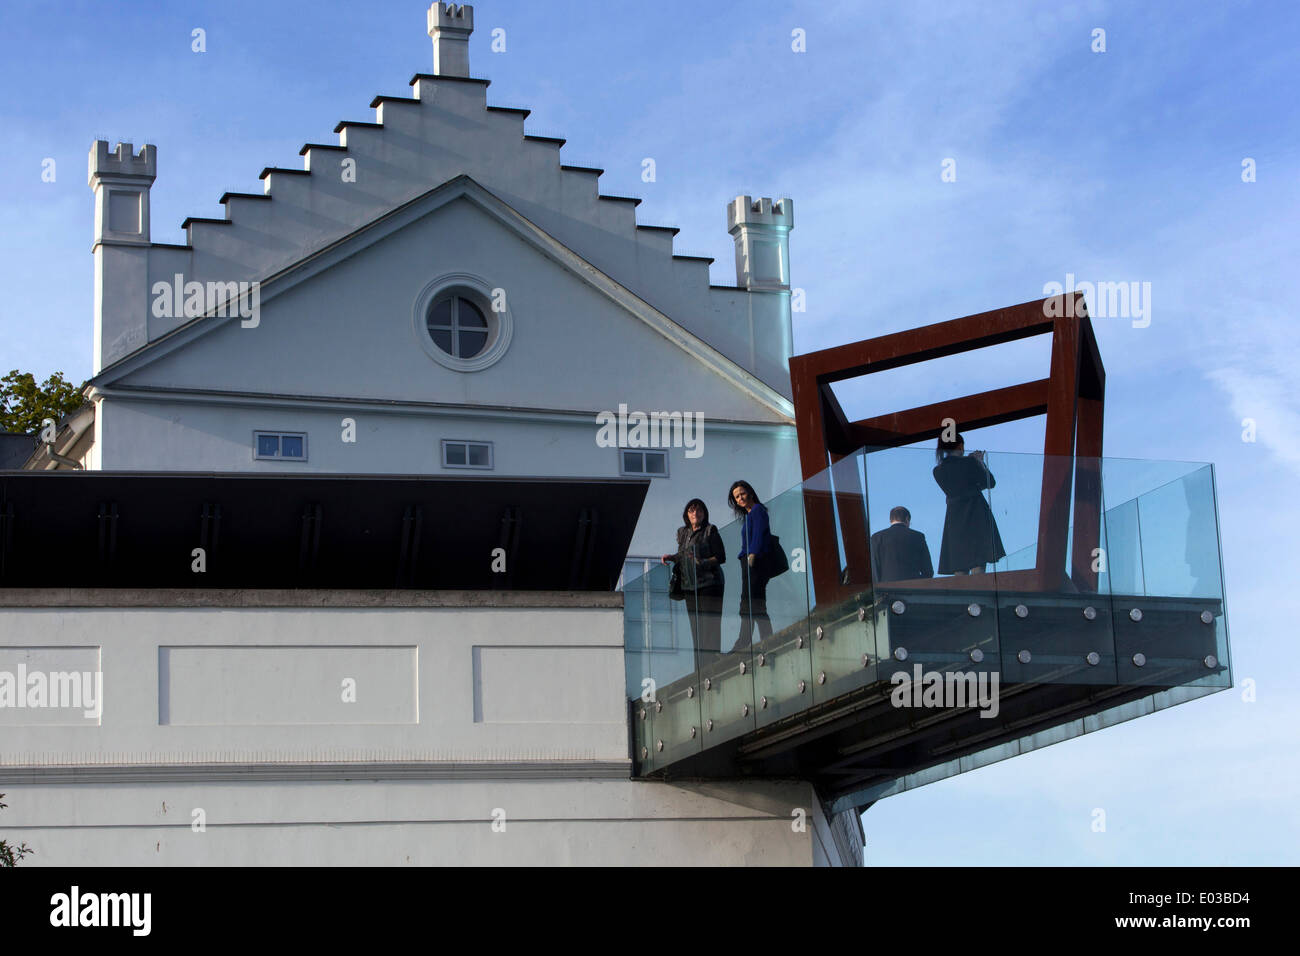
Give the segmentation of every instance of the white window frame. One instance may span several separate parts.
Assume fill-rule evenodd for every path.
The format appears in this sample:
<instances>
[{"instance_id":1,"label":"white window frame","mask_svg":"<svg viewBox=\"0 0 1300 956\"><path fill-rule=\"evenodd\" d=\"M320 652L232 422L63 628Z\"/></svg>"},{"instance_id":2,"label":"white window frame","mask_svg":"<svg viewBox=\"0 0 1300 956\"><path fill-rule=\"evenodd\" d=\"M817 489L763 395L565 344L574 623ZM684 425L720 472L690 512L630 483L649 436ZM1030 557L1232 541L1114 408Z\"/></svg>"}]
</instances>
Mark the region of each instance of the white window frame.
<instances>
[{"instance_id":1,"label":"white window frame","mask_svg":"<svg viewBox=\"0 0 1300 956\"><path fill-rule=\"evenodd\" d=\"M290 462L308 462L308 434L304 432L283 431L275 430L254 430L252 450L254 460ZM264 436L274 436L281 440L277 448L282 448L282 438L287 437L294 437L301 438L303 446L303 455L299 457L286 457L278 453L271 456L259 454L259 439Z\"/></svg>"},{"instance_id":2,"label":"white window frame","mask_svg":"<svg viewBox=\"0 0 1300 956\"><path fill-rule=\"evenodd\" d=\"M618 455L619 472L621 476L644 477L655 479L670 477L670 457L666 449L621 447L617 449ZM624 456L626 452L638 453L643 455L652 453L662 455L664 463L664 471L660 473L652 473L644 470L645 460L643 456L643 471L630 471L626 469Z\"/></svg>"},{"instance_id":3,"label":"white window frame","mask_svg":"<svg viewBox=\"0 0 1300 956\"><path fill-rule=\"evenodd\" d=\"M474 372L486 369L501 359L509 347L513 330L513 313L503 290L479 276L468 273L448 273L431 280L421 291L415 301L412 314L413 328L417 343L426 354L438 364L457 372ZM444 351L436 345L427 327L428 315L435 302L452 295L468 299L480 309L488 323L488 341L483 351L470 359L458 358Z\"/></svg>"},{"instance_id":4,"label":"white window frame","mask_svg":"<svg viewBox=\"0 0 1300 956\"><path fill-rule=\"evenodd\" d=\"M494 443L489 441L458 439L444 439L440 441L441 461L442 467L459 470L491 471L495 469ZM469 458L469 449L470 445L486 447L488 454L488 462L486 466L468 464ZM463 445L466 449L466 464L449 464L447 458L447 449L449 445Z\"/></svg>"}]
</instances>

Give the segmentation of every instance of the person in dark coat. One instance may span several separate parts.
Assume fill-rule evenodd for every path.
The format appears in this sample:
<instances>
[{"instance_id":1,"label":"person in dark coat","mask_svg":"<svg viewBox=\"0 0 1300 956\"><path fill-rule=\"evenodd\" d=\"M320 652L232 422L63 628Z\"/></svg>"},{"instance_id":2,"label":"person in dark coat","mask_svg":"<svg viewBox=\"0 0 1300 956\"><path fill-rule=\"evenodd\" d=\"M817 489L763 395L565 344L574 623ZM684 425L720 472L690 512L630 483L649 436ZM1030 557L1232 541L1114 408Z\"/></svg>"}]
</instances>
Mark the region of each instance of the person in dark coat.
<instances>
[{"instance_id":1,"label":"person in dark coat","mask_svg":"<svg viewBox=\"0 0 1300 956\"><path fill-rule=\"evenodd\" d=\"M987 563L994 563L1006 555L991 509L982 492L995 486L995 479L984 462L984 451L975 451L969 456L965 455L964 440L959 433L951 442L940 438L936 452L936 465L933 471L934 478L947 497L947 509L941 544L938 569L940 574L984 574Z\"/></svg>"},{"instance_id":2,"label":"person in dark coat","mask_svg":"<svg viewBox=\"0 0 1300 956\"><path fill-rule=\"evenodd\" d=\"M929 550L923 533L910 529L910 512L904 506L896 506L890 512L890 526L873 534L870 539L870 551L872 566L873 582L898 581L921 578L932 578L934 573Z\"/></svg>"},{"instance_id":3,"label":"person in dark coat","mask_svg":"<svg viewBox=\"0 0 1300 956\"><path fill-rule=\"evenodd\" d=\"M744 652L751 644L754 629L757 625L760 642L773 634L772 625L766 609L767 565L772 546L768 514L751 485L740 479L729 488L728 498L733 511L742 520L739 558L741 562L740 633L731 653Z\"/></svg>"},{"instance_id":4,"label":"person in dark coat","mask_svg":"<svg viewBox=\"0 0 1300 956\"><path fill-rule=\"evenodd\" d=\"M709 523L708 509L703 501L697 498L687 502L683 512L683 525L677 529L677 553L662 555L662 564L677 563L693 641L698 653L719 653L721 649L721 618L725 583L724 576L725 548L717 528Z\"/></svg>"}]
</instances>

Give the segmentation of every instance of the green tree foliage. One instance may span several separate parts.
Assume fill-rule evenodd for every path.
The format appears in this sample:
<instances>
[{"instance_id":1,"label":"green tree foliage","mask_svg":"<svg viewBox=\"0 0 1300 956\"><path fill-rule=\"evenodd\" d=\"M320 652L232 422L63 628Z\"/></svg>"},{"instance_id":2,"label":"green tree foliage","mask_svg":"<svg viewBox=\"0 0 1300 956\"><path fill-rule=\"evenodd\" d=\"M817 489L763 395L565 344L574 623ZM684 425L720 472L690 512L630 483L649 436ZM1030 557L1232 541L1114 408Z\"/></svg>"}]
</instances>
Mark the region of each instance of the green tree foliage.
<instances>
[{"instance_id":1,"label":"green tree foliage","mask_svg":"<svg viewBox=\"0 0 1300 956\"><path fill-rule=\"evenodd\" d=\"M3 840L0 840L0 867L15 867L25 856L34 853L25 843L16 847ZM6 804L0 802L0 809L6 808ZM1 799L5 794L0 794Z\"/></svg>"},{"instance_id":2,"label":"green tree foliage","mask_svg":"<svg viewBox=\"0 0 1300 956\"><path fill-rule=\"evenodd\" d=\"M77 386L66 380L60 372L55 372L42 384L38 384L32 374L12 370L0 380L0 431L31 433L39 430L44 419L48 418L58 422L67 414L80 406L83 401L81 392L84 384Z\"/></svg>"}]
</instances>

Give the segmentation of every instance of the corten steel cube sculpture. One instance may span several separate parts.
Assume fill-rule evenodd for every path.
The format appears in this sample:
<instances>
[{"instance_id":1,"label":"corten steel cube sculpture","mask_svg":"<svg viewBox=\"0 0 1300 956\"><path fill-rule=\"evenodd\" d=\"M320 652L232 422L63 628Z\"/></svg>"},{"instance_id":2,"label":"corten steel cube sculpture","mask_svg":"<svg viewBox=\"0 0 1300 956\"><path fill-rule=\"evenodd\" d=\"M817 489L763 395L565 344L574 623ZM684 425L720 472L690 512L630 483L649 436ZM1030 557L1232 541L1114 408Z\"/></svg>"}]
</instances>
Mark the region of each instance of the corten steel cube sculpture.
<instances>
[{"instance_id":1,"label":"corten steel cube sculpture","mask_svg":"<svg viewBox=\"0 0 1300 956\"><path fill-rule=\"evenodd\" d=\"M846 599L872 585L865 495L853 453L864 447L892 448L939 437L948 418L962 431L1042 415L1047 416L1035 569L998 573L998 588L1056 592L1066 585L1066 555L1070 516L1070 466L1073 459L1075 524L1071 584L1081 592L1095 591L1098 579L1091 560L1099 543L1101 512L1101 465L1105 374L1082 293L1070 293L793 357L790 366L802 472L805 482L830 467L834 490L804 490L814 588L819 605ZM1046 333L1052 335L1049 377L850 423L829 387L834 382ZM979 575L945 578L929 586L987 590L993 583ZM837 510L846 559L841 569L835 525ZM926 581L908 581L908 587L927 587Z\"/></svg>"}]
</instances>

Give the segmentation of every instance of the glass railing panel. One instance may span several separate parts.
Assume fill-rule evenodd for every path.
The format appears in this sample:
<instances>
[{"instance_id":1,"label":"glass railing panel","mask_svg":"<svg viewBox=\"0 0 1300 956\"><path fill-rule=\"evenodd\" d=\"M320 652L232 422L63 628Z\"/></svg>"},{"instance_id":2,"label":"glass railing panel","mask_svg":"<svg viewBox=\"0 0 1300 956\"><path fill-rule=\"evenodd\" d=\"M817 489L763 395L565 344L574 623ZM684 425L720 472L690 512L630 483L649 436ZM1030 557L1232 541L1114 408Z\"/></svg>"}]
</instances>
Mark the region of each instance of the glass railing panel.
<instances>
[{"instance_id":1,"label":"glass railing panel","mask_svg":"<svg viewBox=\"0 0 1300 956\"><path fill-rule=\"evenodd\" d=\"M993 485L988 494L995 522L1002 531L1008 554L998 561L996 575L998 624L1003 685L1062 684L1114 685L1116 668L1111 600L1102 568L1106 550L1105 511L1099 459L998 453L987 455ZM1063 536L1059 530L1040 541L1040 518L1045 507L1049 514L1063 515L1068 522Z\"/></svg>"},{"instance_id":2,"label":"glass railing panel","mask_svg":"<svg viewBox=\"0 0 1300 956\"><path fill-rule=\"evenodd\" d=\"M1203 465L1138 497L1137 502L1145 591L1116 623L1123 628L1129 644L1121 661L1121 679L1160 686L1194 683L1211 687L1229 686L1230 677L1213 469Z\"/></svg>"},{"instance_id":3,"label":"glass railing panel","mask_svg":"<svg viewBox=\"0 0 1300 956\"><path fill-rule=\"evenodd\" d=\"M832 569L843 583L839 594L816 607L809 622L807 640L810 653L810 676L798 675L806 684L810 698L806 703L823 703L876 680L876 671L873 596L870 586L870 550L871 516L864 471L865 452L857 452L842 459L824 474L824 481L815 483L816 492L831 503L836 521L837 541L833 553L826 555L837 562Z\"/></svg>"},{"instance_id":4,"label":"glass railing panel","mask_svg":"<svg viewBox=\"0 0 1300 956\"><path fill-rule=\"evenodd\" d=\"M786 565L786 570L770 578L766 585L766 611L771 623L771 635L749 646L745 662L753 679L752 706L757 726L763 726L806 707L812 695L812 668L809 641L809 575L803 488L796 487L768 501L767 508L771 531L784 557L772 569Z\"/></svg>"},{"instance_id":5,"label":"glass railing panel","mask_svg":"<svg viewBox=\"0 0 1300 956\"><path fill-rule=\"evenodd\" d=\"M1214 688L1231 684L1213 469L1206 464L1118 460L1105 461L1106 482L1139 493L1132 499L1107 513L1106 526L1121 529L1125 536L1122 549L1112 534L1109 548L1119 682L1158 687L1197 684Z\"/></svg>"},{"instance_id":6,"label":"glass railing panel","mask_svg":"<svg viewBox=\"0 0 1300 956\"><path fill-rule=\"evenodd\" d=\"M1138 501L1134 498L1106 509L1103 522L1107 543L1101 562L1102 577L1105 587L1114 595L1133 595L1145 593Z\"/></svg>"},{"instance_id":7,"label":"glass railing panel","mask_svg":"<svg viewBox=\"0 0 1300 956\"><path fill-rule=\"evenodd\" d=\"M692 736L691 729L700 725L700 705L694 647L690 638L690 620L683 602L670 600L669 589L671 569L661 565L652 569L632 584L643 599L644 633L642 655L646 662L641 668L643 678L633 716L640 718L640 711L645 710L645 717L639 720L644 730L643 746L649 753L643 758L652 766L666 765L698 752L702 746L698 731Z\"/></svg>"},{"instance_id":8,"label":"glass railing panel","mask_svg":"<svg viewBox=\"0 0 1300 956\"><path fill-rule=\"evenodd\" d=\"M624 637L625 693L631 704L630 713L633 751L641 772L648 772L654 768L655 762L648 746L650 730L648 722L649 716L642 695L649 691L651 667L647 636L648 622L646 610L645 579L640 576L624 584Z\"/></svg>"},{"instance_id":9,"label":"glass railing panel","mask_svg":"<svg viewBox=\"0 0 1300 956\"><path fill-rule=\"evenodd\" d=\"M863 458L869 502L874 593L868 619L875 621L873 632L864 636L871 642L876 681L949 683L948 674L991 672L999 666L995 581L991 573L995 541L986 498L985 470L974 457L950 456L939 462L931 448L899 448L869 451ZM890 697L911 706L918 700L931 707L931 699L902 693Z\"/></svg>"},{"instance_id":10,"label":"glass railing panel","mask_svg":"<svg viewBox=\"0 0 1300 956\"><path fill-rule=\"evenodd\" d=\"M1142 495L1137 500L1138 504L1146 593L1168 596L1205 597L1219 599L1223 597L1219 558L1219 547L1212 468L1208 465Z\"/></svg>"}]
</instances>

